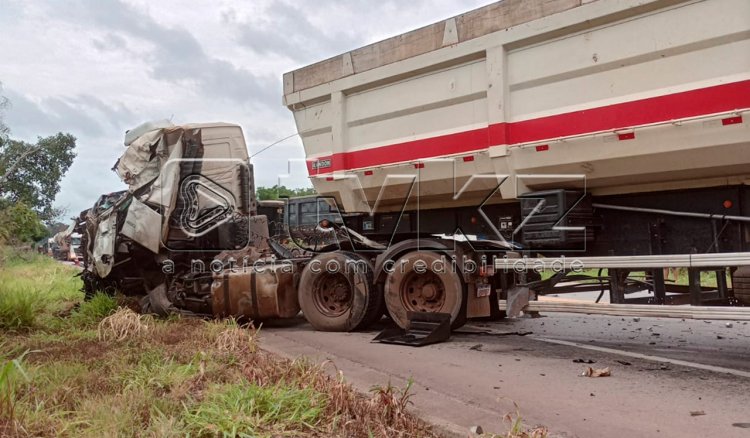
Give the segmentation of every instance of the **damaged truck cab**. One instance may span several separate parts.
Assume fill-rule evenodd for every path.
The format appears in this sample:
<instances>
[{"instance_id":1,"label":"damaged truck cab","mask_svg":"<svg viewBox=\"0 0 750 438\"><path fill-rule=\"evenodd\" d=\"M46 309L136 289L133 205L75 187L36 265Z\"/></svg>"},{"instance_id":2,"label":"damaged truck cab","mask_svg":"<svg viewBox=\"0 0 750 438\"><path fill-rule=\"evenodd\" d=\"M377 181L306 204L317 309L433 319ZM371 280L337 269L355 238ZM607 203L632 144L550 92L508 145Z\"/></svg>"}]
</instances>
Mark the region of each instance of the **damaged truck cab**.
<instances>
[{"instance_id":1,"label":"damaged truck cab","mask_svg":"<svg viewBox=\"0 0 750 438\"><path fill-rule=\"evenodd\" d=\"M128 186L127 190L103 195L92 208L81 213L80 230L83 235L84 265L83 277L87 296L101 290L138 297L141 310L162 314L173 312L190 314L255 318L288 317L297 315L294 262L277 263L268 241L269 231L266 216L257 214L252 168L241 128L236 125L221 123L174 126L166 121L143 124L125 135L126 150L112 168Z\"/></svg>"}]
</instances>

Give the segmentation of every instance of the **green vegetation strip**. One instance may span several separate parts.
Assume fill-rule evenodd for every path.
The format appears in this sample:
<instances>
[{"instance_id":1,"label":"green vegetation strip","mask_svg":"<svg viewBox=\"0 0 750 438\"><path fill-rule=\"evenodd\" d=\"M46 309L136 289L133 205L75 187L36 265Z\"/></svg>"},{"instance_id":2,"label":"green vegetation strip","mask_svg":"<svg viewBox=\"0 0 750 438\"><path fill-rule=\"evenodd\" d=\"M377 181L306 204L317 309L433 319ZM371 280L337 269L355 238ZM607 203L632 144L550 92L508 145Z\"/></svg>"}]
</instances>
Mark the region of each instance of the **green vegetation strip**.
<instances>
[{"instance_id":1,"label":"green vegetation strip","mask_svg":"<svg viewBox=\"0 0 750 438\"><path fill-rule=\"evenodd\" d=\"M378 387L367 397L357 394L340 376L334 377L321 366L303 360L289 361L272 355L258 348L258 331L231 321L207 321L175 318L161 319L140 315L119 306L117 299L101 294L84 303L76 268L33 254L19 254L0 247L0 436L67 436L74 437L135 436L179 437L364 436L435 436L428 426L404 410L409 402L408 388Z\"/></svg>"}]
</instances>

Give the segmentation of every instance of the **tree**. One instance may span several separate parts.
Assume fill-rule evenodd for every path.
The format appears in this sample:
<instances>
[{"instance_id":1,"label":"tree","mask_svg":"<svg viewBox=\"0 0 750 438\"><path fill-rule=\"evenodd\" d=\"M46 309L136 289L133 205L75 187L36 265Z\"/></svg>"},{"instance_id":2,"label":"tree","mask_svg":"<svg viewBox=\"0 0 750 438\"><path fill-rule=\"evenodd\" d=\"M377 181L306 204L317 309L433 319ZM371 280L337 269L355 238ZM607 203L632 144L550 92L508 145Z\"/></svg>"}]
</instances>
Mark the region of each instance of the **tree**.
<instances>
[{"instance_id":1,"label":"tree","mask_svg":"<svg viewBox=\"0 0 750 438\"><path fill-rule=\"evenodd\" d=\"M316 193L315 188L297 188L291 189L284 186L275 185L272 187L257 187L256 192L256 196L258 200L273 200L278 199L281 197L293 197L315 195Z\"/></svg>"},{"instance_id":2,"label":"tree","mask_svg":"<svg viewBox=\"0 0 750 438\"><path fill-rule=\"evenodd\" d=\"M60 181L71 165L76 155L74 151L76 139L71 134L59 133L52 136L38 139L36 144L10 139L5 140L0 146L0 197L13 203L23 202L37 212L42 220L49 221L59 215L59 210L53 208L52 204L60 188Z\"/></svg>"},{"instance_id":3,"label":"tree","mask_svg":"<svg viewBox=\"0 0 750 438\"><path fill-rule=\"evenodd\" d=\"M24 203L26 207L34 211L41 220L51 221L61 214L61 210L52 207L52 203L60 188L59 184L62 178L71 165L75 156L76 138L70 134L62 133L43 138L39 137L35 144L20 141L10 138L10 131L2 117L2 110L9 106L8 99L0 95L0 202L0 210L17 203Z\"/></svg>"},{"instance_id":4,"label":"tree","mask_svg":"<svg viewBox=\"0 0 750 438\"><path fill-rule=\"evenodd\" d=\"M35 242L47 236L48 232L46 228L41 222L36 212L22 202L10 204L8 201L0 200L0 244L9 244L16 245L20 243Z\"/></svg>"}]
</instances>

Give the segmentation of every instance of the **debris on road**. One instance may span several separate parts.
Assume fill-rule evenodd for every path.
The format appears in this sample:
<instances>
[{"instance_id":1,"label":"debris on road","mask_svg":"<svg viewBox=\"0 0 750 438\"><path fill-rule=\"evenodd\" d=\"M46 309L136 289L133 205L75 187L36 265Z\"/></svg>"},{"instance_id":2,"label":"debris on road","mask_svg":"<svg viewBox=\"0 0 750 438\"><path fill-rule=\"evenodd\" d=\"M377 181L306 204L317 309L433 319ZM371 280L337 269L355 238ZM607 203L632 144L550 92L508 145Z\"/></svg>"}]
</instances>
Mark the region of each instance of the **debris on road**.
<instances>
[{"instance_id":1,"label":"debris on road","mask_svg":"<svg viewBox=\"0 0 750 438\"><path fill-rule=\"evenodd\" d=\"M581 374L582 377L607 377L611 376L611 372L609 367L604 368L600 369L596 369L591 367L587 367Z\"/></svg>"},{"instance_id":2,"label":"debris on road","mask_svg":"<svg viewBox=\"0 0 750 438\"><path fill-rule=\"evenodd\" d=\"M482 351L482 344L477 344L472 346L468 349L478 351Z\"/></svg>"},{"instance_id":3,"label":"debris on road","mask_svg":"<svg viewBox=\"0 0 750 438\"><path fill-rule=\"evenodd\" d=\"M597 362L591 359L583 359L579 358L572 361L575 363L579 363L592 364Z\"/></svg>"},{"instance_id":4,"label":"debris on road","mask_svg":"<svg viewBox=\"0 0 750 438\"><path fill-rule=\"evenodd\" d=\"M477 425L476 426L472 426L470 429L470 433L474 435L483 435L484 433L483 429L481 426Z\"/></svg>"},{"instance_id":5,"label":"debris on road","mask_svg":"<svg viewBox=\"0 0 750 438\"><path fill-rule=\"evenodd\" d=\"M707 414L704 411L700 410L698 411L690 411L690 415L693 416L702 416Z\"/></svg>"},{"instance_id":6,"label":"debris on road","mask_svg":"<svg viewBox=\"0 0 750 438\"><path fill-rule=\"evenodd\" d=\"M615 361L622 365L628 366L632 365L632 363L627 361L619 360L617 360Z\"/></svg>"},{"instance_id":7,"label":"debris on road","mask_svg":"<svg viewBox=\"0 0 750 438\"><path fill-rule=\"evenodd\" d=\"M733 326L734 325L730 322L728 322L724 325L728 328L732 328Z\"/></svg>"}]
</instances>

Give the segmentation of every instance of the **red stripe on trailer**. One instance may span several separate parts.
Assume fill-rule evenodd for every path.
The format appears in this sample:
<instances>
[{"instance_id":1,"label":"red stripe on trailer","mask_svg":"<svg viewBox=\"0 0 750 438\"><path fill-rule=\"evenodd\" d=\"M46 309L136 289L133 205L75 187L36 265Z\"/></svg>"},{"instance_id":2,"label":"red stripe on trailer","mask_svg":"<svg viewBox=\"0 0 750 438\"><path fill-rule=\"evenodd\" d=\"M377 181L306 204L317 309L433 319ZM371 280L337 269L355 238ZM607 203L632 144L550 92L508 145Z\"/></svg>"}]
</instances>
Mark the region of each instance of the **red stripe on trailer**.
<instances>
[{"instance_id":1,"label":"red stripe on trailer","mask_svg":"<svg viewBox=\"0 0 750 438\"><path fill-rule=\"evenodd\" d=\"M622 141L623 140L630 140L635 139L635 133L633 132L630 132L626 133L619 133L618 136L618 140Z\"/></svg>"},{"instance_id":2,"label":"red stripe on trailer","mask_svg":"<svg viewBox=\"0 0 750 438\"><path fill-rule=\"evenodd\" d=\"M613 130L722 112L750 106L750 80L732 83L616 104L606 106L512 123L510 129L511 134L509 144L523 143L551 138L563 137L595 132Z\"/></svg>"},{"instance_id":3,"label":"red stripe on trailer","mask_svg":"<svg viewBox=\"0 0 750 438\"><path fill-rule=\"evenodd\" d=\"M743 81L610 105L522 121L492 124L488 127L356 151L335 154L321 159L331 159L331 166L321 169L312 169L312 162L307 162L310 175L324 174L336 171L372 167L477 151L494 145L526 143L598 132L615 131L654 123L712 114L750 107L750 80ZM721 121L725 124L741 123L741 117L734 117Z\"/></svg>"},{"instance_id":4,"label":"red stripe on trailer","mask_svg":"<svg viewBox=\"0 0 750 438\"><path fill-rule=\"evenodd\" d=\"M743 120L742 116L738 116L734 117L731 117L722 119L722 125L727 126L725 125L740 124L744 121Z\"/></svg>"},{"instance_id":5,"label":"red stripe on trailer","mask_svg":"<svg viewBox=\"0 0 750 438\"><path fill-rule=\"evenodd\" d=\"M535 150L538 152L547 151L549 150L549 145L545 145L547 144L543 145L540 145L536 146Z\"/></svg>"}]
</instances>

